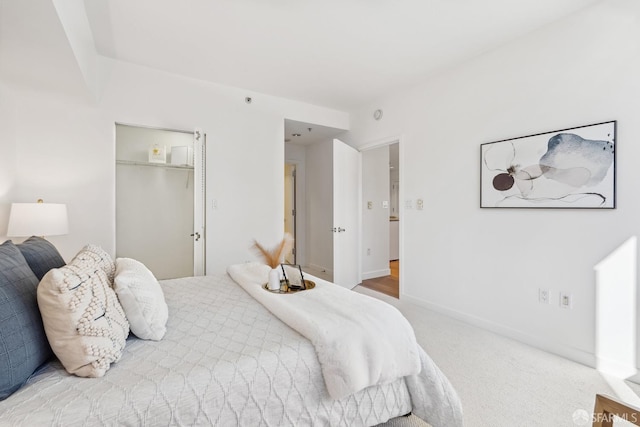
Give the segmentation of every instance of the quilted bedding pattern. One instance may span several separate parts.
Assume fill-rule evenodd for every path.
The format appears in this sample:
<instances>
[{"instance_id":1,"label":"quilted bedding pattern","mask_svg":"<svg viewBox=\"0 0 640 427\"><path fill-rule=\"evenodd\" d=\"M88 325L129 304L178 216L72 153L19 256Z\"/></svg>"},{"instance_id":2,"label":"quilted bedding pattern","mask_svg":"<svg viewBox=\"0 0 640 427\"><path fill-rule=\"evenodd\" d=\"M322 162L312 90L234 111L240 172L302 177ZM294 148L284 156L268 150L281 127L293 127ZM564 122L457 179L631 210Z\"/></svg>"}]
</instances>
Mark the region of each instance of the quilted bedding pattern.
<instances>
[{"instance_id":1,"label":"quilted bedding pattern","mask_svg":"<svg viewBox=\"0 0 640 427\"><path fill-rule=\"evenodd\" d=\"M67 374L57 361L50 362L30 379L24 387L0 404L0 425L23 426L45 425L68 426L118 425L123 426L156 425L285 426L371 426L412 411L412 403L406 382L402 379L384 385L371 387L340 400L329 399L317 358L312 344L271 314L238 286L226 275L168 280L161 282L169 309L167 333L161 341L144 341L130 336L121 359L103 378L80 378Z\"/></svg>"}]
</instances>

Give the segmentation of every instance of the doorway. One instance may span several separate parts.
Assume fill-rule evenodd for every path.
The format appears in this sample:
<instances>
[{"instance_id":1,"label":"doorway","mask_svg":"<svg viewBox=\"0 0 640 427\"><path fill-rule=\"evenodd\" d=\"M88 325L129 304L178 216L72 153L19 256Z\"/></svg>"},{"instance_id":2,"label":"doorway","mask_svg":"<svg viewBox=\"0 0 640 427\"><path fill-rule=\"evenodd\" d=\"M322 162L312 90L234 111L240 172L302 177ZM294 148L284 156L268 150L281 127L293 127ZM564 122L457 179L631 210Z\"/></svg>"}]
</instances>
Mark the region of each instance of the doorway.
<instances>
[{"instance_id":1,"label":"doorway","mask_svg":"<svg viewBox=\"0 0 640 427\"><path fill-rule=\"evenodd\" d=\"M345 185L336 180L336 172L345 172L352 168L342 164L348 156L340 150L345 144L335 139L346 130L304 122L284 119L285 145L285 164L295 165L295 259L305 272L320 278L351 288L360 282L359 271L359 224L351 224L341 215L336 216L335 210L344 203L335 204L334 198L344 191L334 192L334 184L342 190ZM349 247L354 247L355 258L337 254L339 262L335 262L335 244L338 239L341 244L340 250L345 250ZM344 279L342 263L346 263L354 269L355 273L351 278ZM290 191L286 184L288 172L285 170L285 211L287 217L290 210L286 200ZM347 208L348 211L359 212L359 196L346 197L357 204L355 208ZM352 175L359 178L359 170L354 170ZM356 221L360 218L357 212ZM356 240L351 240L352 235Z\"/></svg>"},{"instance_id":2,"label":"doorway","mask_svg":"<svg viewBox=\"0 0 640 427\"><path fill-rule=\"evenodd\" d=\"M400 239L401 215L400 202L401 198L400 161L400 144L398 139L387 143L380 144L363 150L363 251L363 277L362 286L381 292L396 298L400 296Z\"/></svg>"},{"instance_id":3,"label":"doorway","mask_svg":"<svg viewBox=\"0 0 640 427\"><path fill-rule=\"evenodd\" d=\"M200 131L194 132L167 130L120 124L116 124L116 256L136 259L146 265L158 279L166 279L204 274L204 252L205 240L204 217L204 135Z\"/></svg>"}]
</instances>

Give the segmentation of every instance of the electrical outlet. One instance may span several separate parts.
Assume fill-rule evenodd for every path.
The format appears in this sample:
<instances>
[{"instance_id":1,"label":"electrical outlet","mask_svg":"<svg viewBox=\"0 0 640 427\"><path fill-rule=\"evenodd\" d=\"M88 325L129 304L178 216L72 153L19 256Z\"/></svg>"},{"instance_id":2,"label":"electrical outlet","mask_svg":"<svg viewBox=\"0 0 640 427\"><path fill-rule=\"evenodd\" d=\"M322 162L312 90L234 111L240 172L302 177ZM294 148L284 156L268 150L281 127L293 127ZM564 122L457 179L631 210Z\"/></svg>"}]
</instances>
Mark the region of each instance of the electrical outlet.
<instances>
[{"instance_id":1,"label":"electrical outlet","mask_svg":"<svg viewBox=\"0 0 640 427\"><path fill-rule=\"evenodd\" d=\"M550 293L548 289L544 289L540 288L539 291L539 303L544 304L549 304L550 302Z\"/></svg>"},{"instance_id":2,"label":"electrical outlet","mask_svg":"<svg viewBox=\"0 0 640 427\"><path fill-rule=\"evenodd\" d=\"M572 309L572 295L568 293L561 292L560 295L560 307L566 309Z\"/></svg>"},{"instance_id":3,"label":"electrical outlet","mask_svg":"<svg viewBox=\"0 0 640 427\"><path fill-rule=\"evenodd\" d=\"M417 209L419 210L423 210L424 204L424 203L423 199L417 199L416 204Z\"/></svg>"}]
</instances>

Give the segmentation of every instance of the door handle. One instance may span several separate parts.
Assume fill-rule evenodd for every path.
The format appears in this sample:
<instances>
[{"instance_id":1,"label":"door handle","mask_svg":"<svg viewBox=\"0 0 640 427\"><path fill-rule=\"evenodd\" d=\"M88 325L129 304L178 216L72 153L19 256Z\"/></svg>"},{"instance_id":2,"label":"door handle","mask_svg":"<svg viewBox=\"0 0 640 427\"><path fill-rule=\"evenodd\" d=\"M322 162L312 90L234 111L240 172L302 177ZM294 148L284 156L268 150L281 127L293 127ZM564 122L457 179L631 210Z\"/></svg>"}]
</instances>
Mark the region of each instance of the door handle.
<instances>
[{"instance_id":1,"label":"door handle","mask_svg":"<svg viewBox=\"0 0 640 427\"><path fill-rule=\"evenodd\" d=\"M199 240L201 236L199 232L194 232L196 233L190 234L191 237L195 236L195 241L199 241Z\"/></svg>"},{"instance_id":2,"label":"door handle","mask_svg":"<svg viewBox=\"0 0 640 427\"><path fill-rule=\"evenodd\" d=\"M340 232L346 232L346 229L340 227L339 226L337 231Z\"/></svg>"}]
</instances>

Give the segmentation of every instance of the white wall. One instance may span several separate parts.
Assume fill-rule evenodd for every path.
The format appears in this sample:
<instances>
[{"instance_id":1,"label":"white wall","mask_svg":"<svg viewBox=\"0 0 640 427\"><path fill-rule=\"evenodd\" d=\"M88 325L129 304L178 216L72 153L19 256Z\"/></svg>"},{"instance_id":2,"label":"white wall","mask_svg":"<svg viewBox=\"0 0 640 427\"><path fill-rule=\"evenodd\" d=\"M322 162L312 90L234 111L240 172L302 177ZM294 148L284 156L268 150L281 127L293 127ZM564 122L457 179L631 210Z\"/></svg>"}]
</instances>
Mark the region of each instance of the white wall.
<instances>
[{"instance_id":1,"label":"white wall","mask_svg":"<svg viewBox=\"0 0 640 427\"><path fill-rule=\"evenodd\" d=\"M255 258L249 250L253 237L268 245L282 237L284 144L284 119L288 118L339 128L348 128L348 114L338 111L181 77L100 57L100 68L106 79L102 98L97 102L88 96L65 95L54 87L33 89L8 80L0 88L1 99L14 99L9 108L12 112L3 118L3 135L20 128L2 147L16 159L7 166L14 170L13 179L0 203L33 201L39 197L51 202L68 203L70 234L51 239L59 248L65 258L70 259L85 243L94 243L102 246L113 255L115 251L115 122L163 128L188 130L200 126L207 134L207 273L223 272L229 264ZM7 213L0 217L0 229L6 229ZM253 104L244 103L245 96L253 97ZM218 208L212 209L215 198ZM84 85L82 78L76 84Z\"/></svg>"},{"instance_id":2,"label":"white wall","mask_svg":"<svg viewBox=\"0 0 640 427\"><path fill-rule=\"evenodd\" d=\"M306 168L307 250L306 264L315 268L326 271L331 275L333 271L333 234L331 230L333 226L333 140L326 140L309 145L306 149Z\"/></svg>"},{"instance_id":3,"label":"white wall","mask_svg":"<svg viewBox=\"0 0 640 427\"><path fill-rule=\"evenodd\" d=\"M596 265L630 238L640 233L640 198L638 194L640 155L640 3L632 0L614 0L603 2L498 49L434 76L420 86L377 101L353 113L349 142L358 146L393 135L404 135L404 199L425 199L425 210L404 209L403 297L586 363L594 363ZM617 150L617 210L575 210L479 209L479 147L481 143L611 120L618 119ZM557 302L560 290L573 294L573 310L560 309ZM538 304L538 290L541 286L552 291L552 305ZM376 108L384 108L384 118L377 123L371 116Z\"/></svg>"},{"instance_id":4,"label":"white wall","mask_svg":"<svg viewBox=\"0 0 640 427\"><path fill-rule=\"evenodd\" d=\"M390 226L389 222L390 210L390 188L389 145L362 151L362 254L362 279L367 279L389 275L389 246ZM383 208L383 201L387 202L387 208ZM368 209L368 202L372 202L372 208Z\"/></svg>"},{"instance_id":5,"label":"white wall","mask_svg":"<svg viewBox=\"0 0 640 427\"><path fill-rule=\"evenodd\" d=\"M12 193L15 181L16 153L17 148L13 142L15 138L15 121L14 117L15 105L13 93L0 81L0 154L0 195L0 236L6 234L7 222L10 209L10 205L13 200Z\"/></svg>"},{"instance_id":6,"label":"white wall","mask_svg":"<svg viewBox=\"0 0 640 427\"><path fill-rule=\"evenodd\" d=\"M114 206L115 170L113 121L106 120L104 112L83 99L58 93L39 90L35 91L17 85L11 87L13 98L12 112L7 121L8 128L14 130L3 149L14 150L13 174L6 203L17 202L34 202L40 197L46 202L67 204L70 233L66 236L54 236L47 238L56 245L65 259L70 260L84 244L93 243L104 247L113 254L115 237L114 233L115 213ZM0 217L1 229L6 230L8 215ZM0 98L4 98L4 89Z\"/></svg>"}]
</instances>

